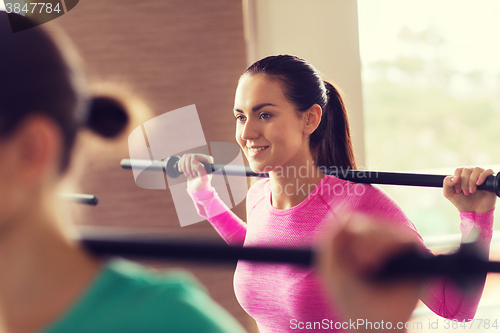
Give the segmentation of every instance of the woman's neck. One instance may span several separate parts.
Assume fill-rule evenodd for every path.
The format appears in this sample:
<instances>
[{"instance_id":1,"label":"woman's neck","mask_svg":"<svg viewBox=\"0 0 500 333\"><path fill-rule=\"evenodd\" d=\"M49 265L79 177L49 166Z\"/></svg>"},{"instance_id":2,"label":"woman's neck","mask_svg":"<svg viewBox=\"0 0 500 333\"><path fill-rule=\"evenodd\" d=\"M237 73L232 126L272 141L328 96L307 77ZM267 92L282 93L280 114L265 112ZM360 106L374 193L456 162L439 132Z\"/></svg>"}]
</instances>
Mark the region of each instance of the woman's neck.
<instances>
[{"instance_id":1,"label":"woman's neck","mask_svg":"<svg viewBox=\"0 0 500 333\"><path fill-rule=\"evenodd\" d=\"M277 169L270 172L270 178L272 197L272 206L279 209L287 209L296 206L308 196L325 175L318 170L314 164L312 158L307 158L303 163L292 165L278 167Z\"/></svg>"},{"instance_id":2,"label":"woman's neck","mask_svg":"<svg viewBox=\"0 0 500 333\"><path fill-rule=\"evenodd\" d=\"M9 332L28 332L38 330L48 325L62 315L73 302L77 299L99 270L100 263L89 256L68 239L57 223L57 216L47 209L37 209L33 207L20 218L12 222L11 229L0 239L0 304L2 321Z\"/></svg>"}]
</instances>

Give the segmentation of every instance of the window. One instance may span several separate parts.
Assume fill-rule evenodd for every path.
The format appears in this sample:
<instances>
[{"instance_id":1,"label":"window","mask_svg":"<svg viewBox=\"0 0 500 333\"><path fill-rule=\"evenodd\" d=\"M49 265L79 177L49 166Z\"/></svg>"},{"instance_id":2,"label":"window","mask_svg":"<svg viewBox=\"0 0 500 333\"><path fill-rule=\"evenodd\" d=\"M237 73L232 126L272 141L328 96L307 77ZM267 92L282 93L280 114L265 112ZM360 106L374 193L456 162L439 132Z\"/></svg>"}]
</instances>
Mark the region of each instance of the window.
<instances>
[{"instance_id":1,"label":"window","mask_svg":"<svg viewBox=\"0 0 500 333\"><path fill-rule=\"evenodd\" d=\"M493 0L464 1L450 0L431 1L389 0L358 0L358 6L365 121L366 165L377 170L440 174L451 174L458 166L483 166L500 172L500 155L500 130L500 49L498 45L498 33L500 29L500 2ZM393 186L383 186L384 190L400 204L423 236L459 233L459 219L455 208L442 196L442 189ZM496 220L500 216L497 209Z\"/></svg>"}]
</instances>

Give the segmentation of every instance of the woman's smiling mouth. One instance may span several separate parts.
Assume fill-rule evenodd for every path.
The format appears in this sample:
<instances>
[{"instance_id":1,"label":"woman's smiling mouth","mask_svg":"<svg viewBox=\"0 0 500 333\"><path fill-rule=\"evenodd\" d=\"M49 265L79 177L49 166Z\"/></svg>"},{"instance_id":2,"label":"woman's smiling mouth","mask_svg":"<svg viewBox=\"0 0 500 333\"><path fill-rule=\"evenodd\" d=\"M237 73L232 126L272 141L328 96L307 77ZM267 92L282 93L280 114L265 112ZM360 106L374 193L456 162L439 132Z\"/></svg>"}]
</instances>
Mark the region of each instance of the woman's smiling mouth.
<instances>
[{"instance_id":1,"label":"woman's smiling mouth","mask_svg":"<svg viewBox=\"0 0 500 333\"><path fill-rule=\"evenodd\" d=\"M251 147L247 147L248 151L254 156L258 154L268 148L270 146L253 146Z\"/></svg>"}]
</instances>

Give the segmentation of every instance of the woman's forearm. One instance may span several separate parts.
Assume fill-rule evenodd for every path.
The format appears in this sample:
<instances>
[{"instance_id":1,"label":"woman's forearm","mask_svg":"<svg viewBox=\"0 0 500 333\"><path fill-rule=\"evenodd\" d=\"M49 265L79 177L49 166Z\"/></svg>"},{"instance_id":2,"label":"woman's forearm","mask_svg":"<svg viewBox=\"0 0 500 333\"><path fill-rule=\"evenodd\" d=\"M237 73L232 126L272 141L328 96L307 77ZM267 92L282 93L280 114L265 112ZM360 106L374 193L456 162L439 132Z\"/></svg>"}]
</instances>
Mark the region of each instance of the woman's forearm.
<instances>
[{"instance_id":1,"label":"woman's forearm","mask_svg":"<svg viewBox=\"0 0 500 333\"><path fill-rule=\"evenodd\" d=\"M239 245L242 246L244 242L246 234L246 224L224 204L213 187L208 187L208 188L195 192L187 190L195 205L199 215L208 219L215 229L228 244L235 246Z\"/></svg>"}]
</instances>

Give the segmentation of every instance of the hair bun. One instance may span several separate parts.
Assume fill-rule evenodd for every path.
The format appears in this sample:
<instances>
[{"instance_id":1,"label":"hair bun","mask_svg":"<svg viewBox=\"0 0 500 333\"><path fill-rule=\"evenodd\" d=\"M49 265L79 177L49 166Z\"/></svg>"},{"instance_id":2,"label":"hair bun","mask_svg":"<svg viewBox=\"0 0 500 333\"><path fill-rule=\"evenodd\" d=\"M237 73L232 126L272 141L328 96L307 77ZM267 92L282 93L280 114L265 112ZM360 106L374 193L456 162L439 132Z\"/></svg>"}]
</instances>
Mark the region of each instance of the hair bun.
<instances>
[{"instance_id":1,"label":"hair bun","mask_svg":"<svg viewBox=\"0 0 500 333\"><path fill-rule=\"evenodd\" d=\"M86 126L90 129L98 134L107 138L111 138L120 134L128 124L129 118L127 110L123 102L115 97L101 95L97 95L92 98L88 117Z\"/></svg>"}]
</instances>

